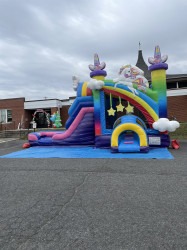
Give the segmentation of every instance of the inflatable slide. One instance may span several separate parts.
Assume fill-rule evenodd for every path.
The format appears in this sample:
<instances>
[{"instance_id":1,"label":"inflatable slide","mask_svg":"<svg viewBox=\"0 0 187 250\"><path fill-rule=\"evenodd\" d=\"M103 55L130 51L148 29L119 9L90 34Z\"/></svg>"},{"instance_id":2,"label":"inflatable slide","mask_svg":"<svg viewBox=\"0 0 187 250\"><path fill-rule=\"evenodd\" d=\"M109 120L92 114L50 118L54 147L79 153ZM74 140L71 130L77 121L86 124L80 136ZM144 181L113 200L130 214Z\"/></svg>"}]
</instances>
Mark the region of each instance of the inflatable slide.
<instances>
[{"instance_id":1,"label":"inflatable slide","mask_svg":"<svg viewBox=\"0 0 187 250\"><path fill-rule=\"evenodd\" d=\"M70 116L66 123L66 131L52 131L54 132L49 131L33 132L28 135L28 139L31 146L41 145L45 146L54 145L93 145L95 136L94 131L94 116L93 111L94 113L93 102L92 97L77 97L74 102L69 111Z\"/></svg>"}]
</instances>

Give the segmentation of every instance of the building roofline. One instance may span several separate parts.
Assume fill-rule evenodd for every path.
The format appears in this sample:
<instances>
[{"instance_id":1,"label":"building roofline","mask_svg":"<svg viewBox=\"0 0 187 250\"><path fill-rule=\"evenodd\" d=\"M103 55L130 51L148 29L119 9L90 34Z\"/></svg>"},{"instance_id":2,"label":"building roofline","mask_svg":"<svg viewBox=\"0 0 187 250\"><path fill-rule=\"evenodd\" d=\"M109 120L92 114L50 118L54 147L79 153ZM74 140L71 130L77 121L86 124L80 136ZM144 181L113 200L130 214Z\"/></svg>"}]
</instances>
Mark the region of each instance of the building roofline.
<instances>
[{"instance_id":1,"label":"building roofline","mask_svg":"<svg viewBox=\"0 0 187 250\"><path fill-rule=\"evenodd\" d=\"M49 101L54 100L61 101L61 100L56 98L52 98L50 99L44 99L40 100L42 99L38 100L34 100L24 101L27 102L40 102L41 100L41 102L45 101Z\"/></svg>"},{"instance_id":2,"label":"building roofline","mask_svg":"<svg viewBox=\"0 0 187 250\"><path fill-rule=\"evenodd\" d=\"M0 100L4 101L7 100L11 100L20 99L24 99L25 102L25 97L18 97L16 98L10 98L0 99Z\"/></svg>"},{"instance_id":3,"label":"building roofline","mask_svg":"<svg viewBox=\"0 0 187 250\"><path fill-rule=\"evenodd\" d=\"M172 79L183 78L187 78L187 74L166 74L166 79Z\"/></svg>"}]
</instances>

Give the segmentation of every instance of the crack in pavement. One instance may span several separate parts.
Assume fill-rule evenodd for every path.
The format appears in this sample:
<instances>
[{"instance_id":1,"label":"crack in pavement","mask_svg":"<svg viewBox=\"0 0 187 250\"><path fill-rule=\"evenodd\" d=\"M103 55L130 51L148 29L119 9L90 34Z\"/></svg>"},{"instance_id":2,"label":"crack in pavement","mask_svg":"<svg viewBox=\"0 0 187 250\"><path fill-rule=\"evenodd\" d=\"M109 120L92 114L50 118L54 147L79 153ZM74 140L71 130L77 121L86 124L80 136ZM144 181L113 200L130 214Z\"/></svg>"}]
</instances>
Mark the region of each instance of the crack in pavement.
<instances>
[{"instance_id":1,"label":"crack in pavement","mask_svg":"<svg viewBox=\"0 0 187 250\"><path fill-rule=\"evenodd\" d=\"M27 239L27 240L20 245L18 246L17 250L18 250L24 245L31 239L41 231L46 225L50 223L64 211L67 207L73 200L82 186L84 185L88 178L90 174L89 172L86 176L85 174L83 181L75 187L74 191L71 197L70 198L62 207L55 215L44 223L37 231L38 232L36 232L28 238Z\"/></svg>"},{"instance_id":2,"label":"crack in pavement","mask_svg":"<svg viewBox=\"0 0 187 250\"><path fill-rule=\"evenodd\" d=\"M80 196L79 194L80 205L80 209L81 208L83 212L86 216L89 222L87 227L89 230L90 234L94 237L95 237L94 229L93 225L92 220L93 219L84 207L83 205L83 201L81 197ZM71 241L64 247L64 250L67 249L73 249L73 245L77 242L80 240L79 239L75 239ZM94 243L95 248L96 247L96 243Z\"/></svg>"}]
</instances>

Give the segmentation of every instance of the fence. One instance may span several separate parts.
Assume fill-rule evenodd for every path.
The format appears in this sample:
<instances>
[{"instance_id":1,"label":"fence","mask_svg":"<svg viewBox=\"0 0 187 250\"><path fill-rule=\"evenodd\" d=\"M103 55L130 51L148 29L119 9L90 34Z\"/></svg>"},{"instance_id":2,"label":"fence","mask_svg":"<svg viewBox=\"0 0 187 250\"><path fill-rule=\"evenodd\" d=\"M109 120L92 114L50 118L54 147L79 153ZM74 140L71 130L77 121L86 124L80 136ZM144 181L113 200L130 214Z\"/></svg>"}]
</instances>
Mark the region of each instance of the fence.
<instances>
[{"instance_id":1,"label":"fence","mask_svg":"<svg viewBox=\"0 0 187 250\"><path fill-rule=\"evenodd\" d=\"M32 130L3 130L1 131L0 132L0 138L13 138L26 139L28 134L29 133L34 131Z\"/></svg>"},{"instance_id":2,"label":"fence","mask_svg":"<svg viewBox=\"0 0 187 250\"><path fill-rule=\"evenodd\" d=\"M49 131L50 130L55 131L53 130L57 131L61 131L65 129L63 128L38 128L36 129L31 128L27 129L13 130L1 130L0 133L0 138L14 138L27 139L28 134L32 132L43 131L47 131L45 130Z\"/></svg>"}]
</instances>

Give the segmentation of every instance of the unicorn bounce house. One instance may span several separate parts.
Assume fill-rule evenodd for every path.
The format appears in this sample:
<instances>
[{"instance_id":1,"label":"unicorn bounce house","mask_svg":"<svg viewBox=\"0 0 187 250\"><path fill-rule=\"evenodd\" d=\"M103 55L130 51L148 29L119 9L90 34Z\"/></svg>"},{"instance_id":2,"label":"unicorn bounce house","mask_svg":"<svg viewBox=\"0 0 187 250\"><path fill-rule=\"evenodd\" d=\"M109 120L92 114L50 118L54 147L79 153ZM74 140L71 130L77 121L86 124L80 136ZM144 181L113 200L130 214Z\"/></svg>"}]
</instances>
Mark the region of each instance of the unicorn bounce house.
<instances>
[{"instance_id":1,"label":"unicorn bounce house","mask_svg":"<svg viewBox=\"0 0 187 250\"><path fill-rule=\"evenodd\" d=\"M104 69L106 65L105 62L100 63L98 55L94 54L94 65L89 65L90 73L90 81L86 82L81 82L77 77L73 77L73 87L77 94L76 98L68 112L69 116L65 126L66 131L49 131L33 132L28 135L29 146L48 146L52 145L69 146L91 146L97 148L109 148L112 153L134 153L149 152L151 147L169 147L170 141L169 132L175 131L179 126L178 121L168 121L167 116L166 76L166 71L169 67L166 63L168 56L161 56L160 48L156 45L154 56L148 59L150 64L149 69L151 72L151 84L144 76L144 72L136 66L128 65L122 66L119 71L118 77L112 80L106 79L107 73Z\"/></svg>"}]
</instances>

